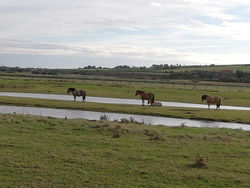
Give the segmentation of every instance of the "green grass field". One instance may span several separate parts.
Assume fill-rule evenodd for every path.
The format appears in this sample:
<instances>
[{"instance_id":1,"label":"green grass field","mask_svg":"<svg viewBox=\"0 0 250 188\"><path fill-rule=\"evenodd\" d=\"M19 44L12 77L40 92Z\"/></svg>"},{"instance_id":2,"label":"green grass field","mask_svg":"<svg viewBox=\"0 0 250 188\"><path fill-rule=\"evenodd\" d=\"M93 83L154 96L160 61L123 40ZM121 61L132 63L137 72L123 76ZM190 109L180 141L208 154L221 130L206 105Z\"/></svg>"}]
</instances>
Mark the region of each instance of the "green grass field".
<instances>
[{"instance_id":1,"label":"green grass field","mask_svg":"<svg viewBox=\"0 0 250 188\"><path fill-rule=\"evenodd\" d=\"M210 128L198 128L151 126L133 123L120 123L116 122L61 119L43 117L0 114L0 187L134 187L225 187L250 187L250 139L250 131ZM0 77L0 91L44 93L66 94L67 87L73 87L87 90L87 95L94 96L125 98L137 98L134 93L138 89L154 92L156 96L156 100L201 103L201 95L208 93L223 97L222 105L250 106L250 84L179 81L160 82L156 80L141 82L133 80L128 81L102 80L95 79L91 80L85 80L80 77L71 76L73 79L51 78L16 77L12 75ZM218 112L211 110L201 109L141 106L74 102L68 101L7 97L0 97L0 104L26 106L73 109L107 112L113 112L139 114L219 121L250 123L249 111L242 111L222 110ZM201 155L205 165L201 167L196 164L197 154Z\"/></svg>"},{"instance_id":2,"label":"green grass field","mask_svg":"<svg viewBox=\"0 0 250 188\"><path fill-rule=\"evenodd\" d=\"M0 187L120 187L153 187L157 188L176 187L250 187L250 139L250 132L246 131L225 129L207 128L166 127L158 126L149 126L134 124L125 124L74 119L70 120L31 116L9 115L0 115L0 148L1 152L0 159ZM197 152L206 160L204 167L196 166ZM119 136L114 137L119 131Z\"/></svg>"}]
</instances>

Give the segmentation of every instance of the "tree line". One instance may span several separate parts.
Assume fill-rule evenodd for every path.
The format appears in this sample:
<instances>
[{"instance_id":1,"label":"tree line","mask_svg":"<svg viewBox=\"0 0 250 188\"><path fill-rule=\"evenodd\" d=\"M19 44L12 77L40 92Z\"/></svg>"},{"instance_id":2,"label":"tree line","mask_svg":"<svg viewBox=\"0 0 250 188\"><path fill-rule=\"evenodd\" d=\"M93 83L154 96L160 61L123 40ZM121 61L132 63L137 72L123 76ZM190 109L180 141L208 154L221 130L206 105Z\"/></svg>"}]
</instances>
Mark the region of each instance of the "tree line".
<instances>
[{"instance_id":1,"label":"tree line","mask_svg":"<svg viewBox=\"0 0 250 188\"><path fill-rule=\"evenodd\" d=\"M56 75L71 74L88 75L105 76L109 76L130 79L130 78L135 79L154 79L152 80L158 79L162 80L167 79L184 79L202 81L212 81L235 82L245 82L250 83L250 72L238 70L236 71L229 70L215 71L202 70L180 71L174 71L182 66L180 65L176 65L170 66L166 64L162 64L160 65L153 65L150 67L132 67L125 65L120 65L113 68L108 68L92 66L87 66L82 68L74 69L57 69L35 68L26 68L14 67L0 66L0 72L5 73L22 73L39 74Z\"/></svg>"}]
</instances>

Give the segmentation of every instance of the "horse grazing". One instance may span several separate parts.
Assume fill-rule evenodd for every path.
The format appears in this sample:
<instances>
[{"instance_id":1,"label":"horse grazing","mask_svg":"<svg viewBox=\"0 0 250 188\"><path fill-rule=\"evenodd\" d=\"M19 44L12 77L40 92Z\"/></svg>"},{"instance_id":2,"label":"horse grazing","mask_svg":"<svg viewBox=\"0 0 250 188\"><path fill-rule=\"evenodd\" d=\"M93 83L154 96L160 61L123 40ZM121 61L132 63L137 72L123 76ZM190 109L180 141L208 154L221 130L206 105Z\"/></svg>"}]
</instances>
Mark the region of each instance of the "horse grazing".
<instances>
[{"instance_id":1,"label":"horse grazing","mask_svg":"<svg viewBox=\"0 0 250 188\"><path fill-rule=\"evenodd\" d=\"M203 103L204 100L206 100L208 105L208 111L210 108L210 104L216 104L216 109L214 110L219 110L221 103L222 98L221 97L213 96L212 96L208 94L205 95L204 94L201 98Z\"/></svg>"},{"instance_id":2,"label":"horse grazing","mask_svg":"<svg viewBox=\"0 0 250 188\"><path fill-rule=\"evenodd\" d=\"M155 106L160 107L162 106L162 103L160 102L155 102L151 103L151 106Z\"/></svg>"},{"instance_id":3,"label":"horse grazing","mask_svg":"<svg viewBox=\"0 0 250 188\"><path fill-rule=\"evenodd\" d=\"M141 90L137 90L135 94L136 97L138 94L141 96L142 102L142 106L144 106L144 100L148 100L148 104L151 103L151 104L154 103L154 94L152 93L145 93L145 92Z\"/></svg>"},{"instance_id":4,"label":"horse grazing","mask_svg":"<svg viewBox=\"0 0 250 188\"><path fill-rule=\"evenodd\" d=\"M83 103L86 99L86 91L84 90L78 90L74 88L68 88L67 93L72 92L72 94L74 98L74 102L76 102L76 96L80 97L81 95L82 97L82 101Z\"/></svg>"}]
</instances>

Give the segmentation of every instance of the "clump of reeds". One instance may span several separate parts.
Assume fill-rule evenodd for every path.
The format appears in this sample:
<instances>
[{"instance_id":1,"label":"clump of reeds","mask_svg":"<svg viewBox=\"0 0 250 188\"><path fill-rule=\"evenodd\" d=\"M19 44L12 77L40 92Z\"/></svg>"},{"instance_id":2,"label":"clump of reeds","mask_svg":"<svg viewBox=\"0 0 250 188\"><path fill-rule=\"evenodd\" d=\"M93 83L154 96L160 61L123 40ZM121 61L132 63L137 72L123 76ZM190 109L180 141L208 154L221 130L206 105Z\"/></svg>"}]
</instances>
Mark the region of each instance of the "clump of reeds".
<instances>
[{"instance_id":1,"label":"clump of reeds","mask_svg":"<svg viewBox=\"0 0 250 188\"><path fill-rule=\"evenodd\" d=\"M151 140L163 140L163 138L159 132L152 130L145 130L144 134L150 137Z\"/></svg>"},{"instance_id":2,"label":"clump of reeds","mask_svg":"<svg viewBox=\"0 0 250 188\"><path fill-rule=\"evenodd\" d=\"M121 136L122 132L122 130L121 125L115 125L114 129L113 130L113 138L119 138Z\"/></svg>"},{"instance_id":3,"label":"clump of reeds","mask_svg":"<svg viewBox=\"0 0 250 188\"><path fill-rule=\"evenodd\" d=\"M124 124L131 123L139 123L134 120L136 119L130 116L130 118L121 118L120 121L122 123L126 123Z\"/></svg>"},{"instance_id":4,"label":"clump of reeds","mask_svg":"<svg viewBox=\"0 0 250 188\"><path fill-rule=\"evenodd\" d=\"M109 118L106 114L102 114L100 117L100 121L105 121L109 120Z\"/></svg>"}]
</instances>

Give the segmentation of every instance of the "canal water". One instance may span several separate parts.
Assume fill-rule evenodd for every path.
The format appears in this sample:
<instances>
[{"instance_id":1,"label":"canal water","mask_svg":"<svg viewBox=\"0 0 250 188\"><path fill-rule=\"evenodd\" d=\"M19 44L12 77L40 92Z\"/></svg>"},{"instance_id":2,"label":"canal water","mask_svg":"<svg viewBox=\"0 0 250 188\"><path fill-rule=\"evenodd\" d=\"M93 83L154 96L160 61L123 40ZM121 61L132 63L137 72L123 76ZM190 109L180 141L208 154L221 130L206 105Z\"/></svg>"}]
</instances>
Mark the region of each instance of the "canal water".
<instances>
[{"instance_id":1,"label":"canal water","mask_svg":"<svg viewBox=\"0 0 250 188\"><path fill-rule=\"evenodd\" d=\"M231 123L221 122L206 121L200 120L195 120L176 118L161 117L144 115L125 114L117 113L98 112L88 111L74 110L62 109L42 108L32 107L10 106L0 105L0 113L16 114L20 114L27 115L27 114L34 115L51 117L60 118L66 118L70 119L79 118L90 120L100 120L100 116L105 114L111 122L116 120L120 121L123 118L129 119L132 118L136 121L149 125L154 125L175 126L199 127L222 128L228 128L235 129L250 130L250 124Z\"/></svg>"}]
</instances>

